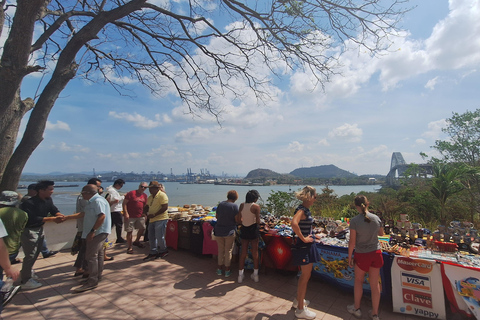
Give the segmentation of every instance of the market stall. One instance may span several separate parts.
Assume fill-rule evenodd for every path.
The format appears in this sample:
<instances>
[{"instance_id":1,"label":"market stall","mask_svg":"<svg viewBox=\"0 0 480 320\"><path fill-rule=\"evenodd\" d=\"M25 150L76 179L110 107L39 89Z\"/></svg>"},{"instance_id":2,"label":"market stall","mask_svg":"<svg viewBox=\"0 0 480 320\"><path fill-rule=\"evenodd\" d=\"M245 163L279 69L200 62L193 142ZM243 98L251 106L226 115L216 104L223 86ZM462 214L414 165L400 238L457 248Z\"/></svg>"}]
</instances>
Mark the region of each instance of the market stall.
<instances>
[{"instance_id":1,"label":"market stall","mask_svg":"<svg viewBox=\"0 0 480 320\"><path fill-rule=\"evenodd\" d=\"M384 222L387 235L379 238L383 252L384 265L381 270L382 298L392 301L394 312L438 319L447 319L446 307L448 302L452 311L480 320L480 261L474 249L480 242L473 224L466 222L453 221L448 228L441 226L433 232L423 228L417 223L410 222L407 215L403 215L395 224L392 220ZM312 276L320 278L335 285L344 290L353 291L354 283L354 270L348 266L348 219L335 220L327 218L317 218L315 231L320 239L315 245L322 259L313 266ZM271 269L297 272L298 268L292 264L291 246L293 241L293 234L288 217L278 218L268 216L263 218L264 223L261 228L262 246L260 263L263 270ZM217 254L216 241L211 238L215 223L214 211L199 217L183 217L177 221L170 221L167 228L167 241L169 246L174 247L176 239L179 248L186 249L198 254ZM364 291L367 296L370 291L367 273L364 283Z\"/></svg>"}]
</instances>

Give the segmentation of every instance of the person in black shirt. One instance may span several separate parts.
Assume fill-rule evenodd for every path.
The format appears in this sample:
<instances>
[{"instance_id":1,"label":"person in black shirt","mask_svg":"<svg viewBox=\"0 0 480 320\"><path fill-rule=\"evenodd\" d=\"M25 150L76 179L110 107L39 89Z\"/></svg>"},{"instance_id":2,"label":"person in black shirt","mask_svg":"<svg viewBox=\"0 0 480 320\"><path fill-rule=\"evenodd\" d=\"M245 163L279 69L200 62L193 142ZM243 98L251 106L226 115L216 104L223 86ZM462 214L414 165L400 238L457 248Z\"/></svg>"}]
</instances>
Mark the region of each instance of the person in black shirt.
<instances>
[{"instance_id":1,"label":"person in black shirt","mask_svg":"<svg viewBox=\"0 0 480 320\"><path fill-rule=\"evenodd\" d=\"M20 274L21 278L21 285L22 289L33 289L43 285L32 278L32 268L42 248L44 238L43 227L44 223L48 221L53 221L57 223L62 223L65 219L64 215L60 213L58 209L53 203L51 196L54 190L54 182L45 180L37 183L36 187L37 195L30 198L21 203L21 207L28 215L28 220L21 237L21 244L23 248L25 256Z\"/></svg>"}]
</instances>

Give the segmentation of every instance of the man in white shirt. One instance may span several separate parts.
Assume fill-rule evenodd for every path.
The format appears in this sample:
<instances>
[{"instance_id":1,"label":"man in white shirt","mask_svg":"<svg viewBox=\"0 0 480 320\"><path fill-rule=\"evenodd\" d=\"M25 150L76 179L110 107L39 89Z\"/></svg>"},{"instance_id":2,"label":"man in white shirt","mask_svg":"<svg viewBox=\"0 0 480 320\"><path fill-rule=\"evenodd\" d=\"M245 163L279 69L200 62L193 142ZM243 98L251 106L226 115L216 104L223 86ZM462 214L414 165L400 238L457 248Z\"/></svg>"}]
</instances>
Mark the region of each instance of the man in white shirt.
<instances>
[{"instance_id":1,"label":"man in white shirt","mask_svg":"<svg viewBox=\"0 0 480 320\"><path fill-rule=\"evenodd\" d=\"M113 185L107 187L106 191L106 195L105 197L110 205L112 225L115 226L116 236L116 243L125 243L126 241L122 236L123 217L122 216L123 204L124 196L120 195L118 191L122 188L125 183L126 182L122 179L115 180Z\"/></svg>"}]
</instances>

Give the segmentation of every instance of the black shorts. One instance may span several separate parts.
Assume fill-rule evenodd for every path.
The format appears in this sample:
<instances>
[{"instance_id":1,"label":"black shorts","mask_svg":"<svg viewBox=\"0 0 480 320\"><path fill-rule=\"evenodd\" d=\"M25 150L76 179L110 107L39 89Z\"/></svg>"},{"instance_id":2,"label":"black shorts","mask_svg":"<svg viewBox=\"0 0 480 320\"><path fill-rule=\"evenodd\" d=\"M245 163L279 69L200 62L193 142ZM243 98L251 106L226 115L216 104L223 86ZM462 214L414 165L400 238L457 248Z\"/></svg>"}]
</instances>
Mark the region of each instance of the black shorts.
<instances>
[{"instance_id":1,"label":"black shorts","mask_svg":"<svg viewBox=\"0 0 480 320\"><path fill-rule=\"evenodd\" d=\"M291 248L292 258L292 264L296 266L306 265L312 263L320 261L320 255L317 250L315 243L304 243L300 240L301 244L297 245L293 245Z\"/></svg>"},{"instance_id":2,"label":"black shorts","mask_svg":"<svg viewBox=\"0 0 480 320\"><path fill-rule=\"evenodd\" d=\"M244 240L254 240L258 238L259 236L259 229L257 224L255 224L248 226L244 226L242 225L240 229L240 238Z\"/></svg>"}]
</instances>

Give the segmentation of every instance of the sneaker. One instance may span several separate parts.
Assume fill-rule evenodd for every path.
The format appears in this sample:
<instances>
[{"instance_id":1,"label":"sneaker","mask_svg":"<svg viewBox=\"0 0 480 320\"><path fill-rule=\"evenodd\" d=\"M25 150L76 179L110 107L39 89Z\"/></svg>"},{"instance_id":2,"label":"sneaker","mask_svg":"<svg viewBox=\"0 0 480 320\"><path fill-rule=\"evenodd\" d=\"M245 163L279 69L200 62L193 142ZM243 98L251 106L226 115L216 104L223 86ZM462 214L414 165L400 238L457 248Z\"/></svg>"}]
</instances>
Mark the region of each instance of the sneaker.
<instances>
[{"instance_id":1,"label":"sneaker","mask_svg":"<svg viewBox=\"0 0 480 320\"><path fill-rule=\"evenodd\" d=\"M312 311L308 310L309 309L305 306L304 305L304 309L296 309L295 312L295 316L300 319L315 319L316 317L316 313Z\"/></svg>"},{"instance_id":2,"label":"sneaker","mask_svg":"<svg viewBox=\"0 0 480 320\"><path fill-rule=\"evenodd\" d=\"M238 279L238 283L242 283L244 279L245 275L243 274L239 274Z\"/></svg>"},{"instance_id":3,"label":"sneaker","mask_svg":"<svg viewBox=\"0 0 480 320\"><path fill-rule=\"evenodd\" d=\"M378 315L372 315L372 310L369 310L369 317L373 320L378 320L380 319Z\"/></svg>"},{"instance_id":4,"label":"sneaker","mask_svg":"<svg viewBox=\"0 0 480 320\"><path fill-rule=\"evenodd\" d=\"M351 314L355 316L355 317L359 319L362 318L362 314L360 308L356 309L355 308L354 304L347 306L347 311Z\"/></svg>"},{"instance_id":5,"label":"sneaker","mask_svg":"<svg viewBox=\"0 0 480 320\"><path fill-rule=\"evenodd\" d=\"M140 248L145 248L145 245L139 241L135 241L132 243L134 247L135 246L136 246Z\"/></svg>"},{"instance_id":6,"label":"sneaker","mask_svg":"<svg viewBox=\"0 0 480 320\"><path fill-rule=\"evenodd\" d=\"M94 285L85 283L81 286L73 290L73 293L79 293L94 289L97 287L97 284Z\"/></svg>"},{"instance_id":7,"label":"sneaker","mask_svg":"<svg viewBox=\"0 0 480 320\"><path fill-rule=\"evenodd\" d=\"M292 307L296 309L297 309L298 305L298 302L296 298L293 300ZM310 303L310 301L305 299L304 300L304 307L308 306Z\"/></svg>"},{"instance_id":8,"label":"sneaker","mask_svg":"<svg viewBox=\"0 0 480 320\"><path fill-rule=\"evenodd\" d=\"M50 251L44 255L43 254L43 258L48 258L53 256L57 254L59 252L57 251Z\"/></svg>"},{"instance_id":9,"label":"sneaker","mask_svg":"<svg viewBox=\"0 0 480 320\"><path fill-rule=\"evenodd\" d=\"M168 251L164 251L166 252L158 253L155 258L155 259L159 258L163 258L167 256L169 253Z\"/></svg>"},{"instance_id":10,"label":"sneaker","mask_svg":"<svg viewBox=\"0 0 480 320\"><path fill-rule=\"evenodd\" d=\"M255 280L253 281L255 282L259 282L259 275L257 274L252 274L251 277L251 279Z\"/></svg>"},{"instance_id":11,"label":"sneaker","mask_svg":"<svg viewBox=\"0 0 480 320\"><path fill-rule=\"evenodd\" d=\"M230 277L231 276L231 272L232 271L228 270L226 271L225 272L225 277Z\"/></svg>"},{"instance_id":12,"label":"sneaker","mask_svg":"<svg viewBox=\"0 0 480 320\"><path fill-rule=\"evenodd\" d=\"M216 274L220 276L221 274L222 276L222 270L221 269L217 269L216 272Z\"/></svg>"},{"instance_id":13,"label":"sneaker","mask_svg":"<svg viewBox=\"0 0 480 320\"><path fill-rule=\"evenodd\" d=\"M40 278L38 276L32 268L31 274L31 278L35 279L33 280L37 280Z\"/></svg>"},{"instance_id":14,"label":"sneaker","mask_svg":"<svg viewBox=\"0 0 480 320\"><path fill-rule=\"evenodd\" d=\"M5 307L12 299L16 294L20 288L20 286L11 286L7 292L2 292L3 296L3 307Z\"/></svg>"},{"instance_id":15,"label":"sneaker","mask_svg":"<svg viewBox=\"0 0 480 320\"><path fill-rule=\"evenodd\" d=\"M21 285L21 289L26 290L31 289L35 289L40 287L43 285L39 282L38 282L32 278L30 278L26 283L22 284Z\"/></svg>"},{"instance_id":16,"label":"sneaker","mask_svg":"<svg viewBox=\"0 0 480 320\"><path fill-rule=\"evenodd\" d=\"M143 257L143 261L149 261L155 259L157 256L157 254L148 254L144 259Z\"/></svg>"}]
</instances>

